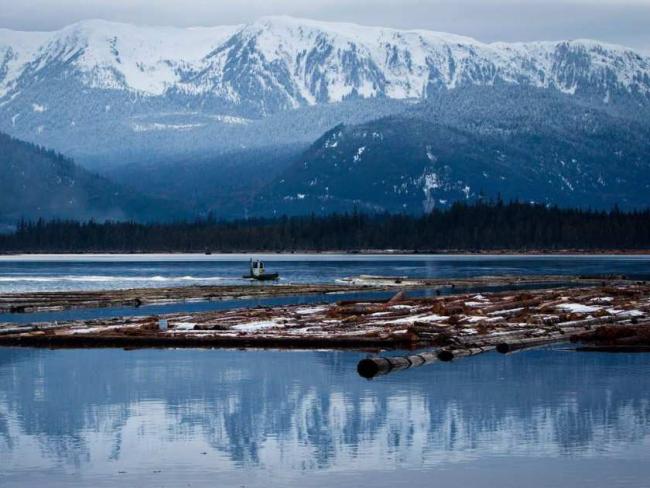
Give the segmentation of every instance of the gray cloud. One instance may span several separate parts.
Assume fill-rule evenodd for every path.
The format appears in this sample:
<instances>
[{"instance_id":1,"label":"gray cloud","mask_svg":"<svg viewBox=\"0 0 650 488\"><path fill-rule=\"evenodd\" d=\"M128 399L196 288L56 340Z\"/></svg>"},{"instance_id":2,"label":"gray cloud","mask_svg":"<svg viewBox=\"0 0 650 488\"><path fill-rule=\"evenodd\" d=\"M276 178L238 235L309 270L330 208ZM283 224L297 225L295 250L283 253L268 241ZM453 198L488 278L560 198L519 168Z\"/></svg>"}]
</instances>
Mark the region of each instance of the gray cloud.
<instances>
[{"instance_id":1,"label":"gray cloud","mask_svg":"<svg viewBox=\"0 0 650 488\"><path fill-rule=\"evenodd\" d=\"M82 19L96 18L140 24L153 24L182 26L231 24L249 22L261 16L283 14L333 21L345 21L402 28L422 28L463 34L485 41L547 40L589 38L632 46L650 52L650 0L547 0L266 0L182 0L29 0L21 2L14 0L0 0L0 26L14 29L33 30L52 30Z\"/></svg>"}]
</instances>

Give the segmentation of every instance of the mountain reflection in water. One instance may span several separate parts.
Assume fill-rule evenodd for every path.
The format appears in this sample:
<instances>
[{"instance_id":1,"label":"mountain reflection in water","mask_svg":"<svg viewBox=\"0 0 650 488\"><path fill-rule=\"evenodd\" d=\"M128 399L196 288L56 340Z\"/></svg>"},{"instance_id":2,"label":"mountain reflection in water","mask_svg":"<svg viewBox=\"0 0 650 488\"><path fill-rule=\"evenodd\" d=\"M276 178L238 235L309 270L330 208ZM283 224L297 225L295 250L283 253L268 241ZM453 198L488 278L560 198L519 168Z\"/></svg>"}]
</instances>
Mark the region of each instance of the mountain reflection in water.
<instances>
[{"instance_id":1,"label":"mountain reflection in water","mask_svg":"<svg viewBox=\"0 0 650 488\"><path fill-rule=\"evenodd\" d=\"M345 352L217 351L205 350L57 350L0 349L0 486L75 485L114 486L137 481L138 486L218 485L230 483L249 486L330 486L335 479L366 479L376 487L389 480L381 473L401 473L402 481L419 476L445 476L452 481L454 469L476 470L471 486L491 486L489 467L529 466L528 473L540 472L527 486L544 486L545 465L563 466L568 461L578 479L581 462L592 461L627 486L641 486L650 473L645 460L650 453L650 355L581 354L558 350L542 350L507 356L488 354L448 364L433 365L366 382L354 372L361 354Z\"/></svg>"}]
</instances>

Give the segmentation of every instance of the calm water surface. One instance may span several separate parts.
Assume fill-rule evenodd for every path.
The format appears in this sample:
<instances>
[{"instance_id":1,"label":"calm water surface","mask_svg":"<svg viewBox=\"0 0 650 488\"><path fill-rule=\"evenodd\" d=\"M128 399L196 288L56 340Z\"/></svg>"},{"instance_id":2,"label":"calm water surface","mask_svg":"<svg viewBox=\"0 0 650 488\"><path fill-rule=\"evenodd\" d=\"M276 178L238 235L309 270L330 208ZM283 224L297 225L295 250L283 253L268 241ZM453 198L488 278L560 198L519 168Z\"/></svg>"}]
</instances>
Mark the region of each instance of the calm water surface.
<instances>
[{"instance_id":1,"label":"calm water surface","mask_svg":"<svg viewBox=\"0 0 650 488\"><path fill-rule=\"evenodd\" d=\"M354 367L363 354L338 352L174 350L157 351L0 349L0 487L118 486L161 487L195 486L297 487L364 486L561 487L648 487L650 470L650 355L614 355L578 353L560 350L541 350L506 356L488 354L447 364L437 364L368 381L358 378Z\"/></svg>"},{"instance_id":2,"label":"calm water surface","mask_svg":"<svg viewBox=\"0 0 650 488\"><path fill-rule=\"evenodd\" d=\"M215 285L249 283L240 277L247 272L249 255L223 254L219 255L102 255L0 256L0 294L8 292L179 286L197 284ZM365 274L419 277L461 277L485 275L522 274L621 274L650 279L650 256L489 256L409 255L293 255L273 254L260 256L266 261L268 271L278 271L281 276L281 283L332 283L343 277Z\"/></svg>"}]
</instances>

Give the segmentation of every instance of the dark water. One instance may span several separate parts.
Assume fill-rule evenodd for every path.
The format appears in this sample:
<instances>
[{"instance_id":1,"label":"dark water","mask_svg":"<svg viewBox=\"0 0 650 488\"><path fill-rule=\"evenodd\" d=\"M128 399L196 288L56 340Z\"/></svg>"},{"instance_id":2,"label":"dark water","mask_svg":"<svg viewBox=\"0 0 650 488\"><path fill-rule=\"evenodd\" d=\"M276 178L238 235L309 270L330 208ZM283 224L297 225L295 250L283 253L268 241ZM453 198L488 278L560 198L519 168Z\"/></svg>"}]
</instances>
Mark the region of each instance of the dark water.
<instances>
[{"instance_id":1,"label":"dark water","mask_svg":"<svg viewBox=\"0 0 650 488\"><path fill-rule=\"evenodd\" d=\"M215 285L249 283L241 278L248 269L248 255L223 254L210 256L198 255L50 256L0 257L0 293L30 291L81 290L96 289L179 286L197 284ZM289 255L274 254L261 257L266 261L268 270L280 273L282 283L332 283L341 278L363 274L420 277L461 277L485 275L522 274L621 274L650 279L650 256L484 256L398 255L378 256L356 255Z\"/></svg>"},{"instance_id":2,"label":"dark water","mask_svg":"<svg viewBox=\"0 0 650 488\"><path fill-rule=\"evenodd\" d=\"M448 364L437 364L367 382L356 375L355 366L362 354L337 352L170 350L160 351L82 350L60 351L0 349L0 487L118 486L162 487L195 486L297 487L364 486L374 487L439 486L480 487L648 487L650 470L650 355L614 355L577 353L560 350L541 350L506 356L488 354Z\"/></svg>"}]
</instances>

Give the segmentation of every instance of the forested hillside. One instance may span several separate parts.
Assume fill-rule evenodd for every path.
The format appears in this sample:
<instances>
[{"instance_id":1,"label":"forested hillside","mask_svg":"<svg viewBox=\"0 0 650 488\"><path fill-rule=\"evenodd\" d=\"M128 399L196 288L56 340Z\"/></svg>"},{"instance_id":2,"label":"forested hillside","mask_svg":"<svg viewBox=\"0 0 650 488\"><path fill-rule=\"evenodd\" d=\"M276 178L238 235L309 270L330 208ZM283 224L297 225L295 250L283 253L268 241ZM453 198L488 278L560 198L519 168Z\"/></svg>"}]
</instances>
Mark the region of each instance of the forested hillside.
<instances>
[{"instance_id":1,"label":"forested hillside","mask_svg":"<svg viewBox=\"0 0 650 488\"><path fill-rule=\"evenodd\" d=\"M140 196L78 166L72 161L57 153L13 138L0 132L0 222L8 222L23 218L34 218L117 219L164 220L185 216L179 206L164 200Z\"/></svg>"},{"instance_id":2,"label":"forested hillside","mask_svg":"<svg viewBox=\"0 0 650 488\"><path fill-rule=\"evenodd\" d=\"M508 87L488 88L481 87L456 91L416 105L401 114L353 125L342 124L327 132L305 151L263 191L259 193L252 207L256 215L270 215L341 212L359 208L366 212L406 212L416 214L438 207L448 207L455 202L498 197L569 207L611 209L615 204L625 208L646 208L650 203L650 126L636 116L577 102L575 98L540 90Z\"/></svg>"}]
</instances>

